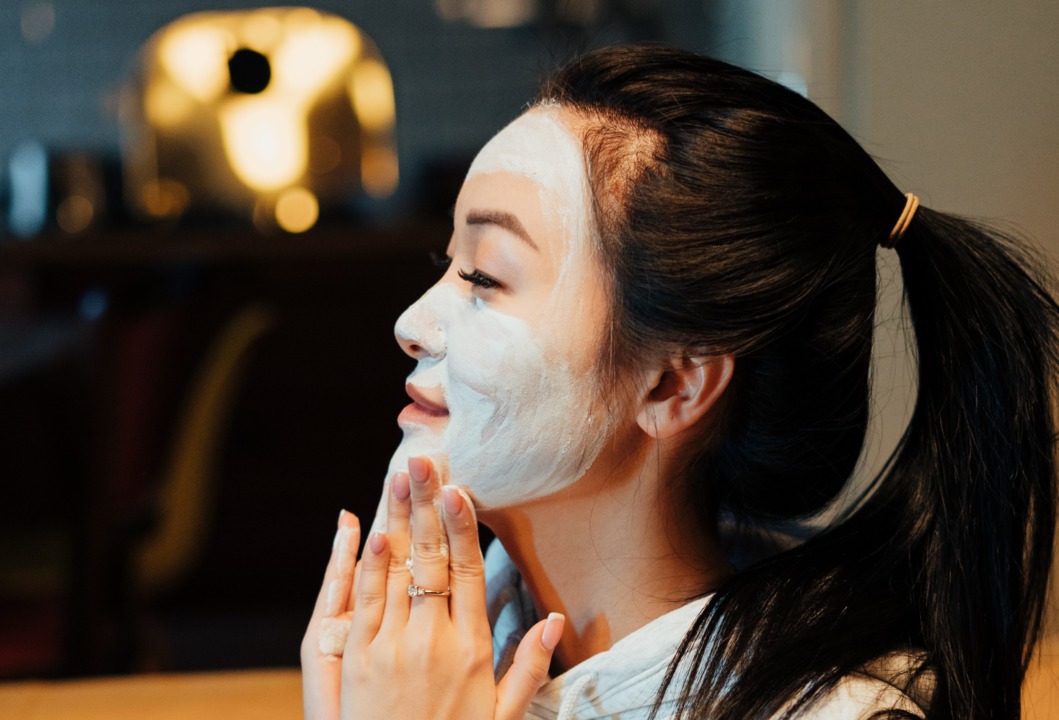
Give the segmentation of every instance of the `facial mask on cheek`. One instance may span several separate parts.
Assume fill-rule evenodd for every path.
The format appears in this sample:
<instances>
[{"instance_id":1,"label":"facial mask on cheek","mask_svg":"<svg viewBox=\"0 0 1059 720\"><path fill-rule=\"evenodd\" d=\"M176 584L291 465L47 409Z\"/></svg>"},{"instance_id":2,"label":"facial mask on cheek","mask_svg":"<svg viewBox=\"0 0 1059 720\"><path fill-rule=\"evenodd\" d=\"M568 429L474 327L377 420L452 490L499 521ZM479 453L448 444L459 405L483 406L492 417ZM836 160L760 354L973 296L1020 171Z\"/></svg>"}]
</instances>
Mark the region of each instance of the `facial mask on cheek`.
<instances>
[{"instance_id":1,"label":"facial mask on cheek","mask_svg":"<svg viewBox=\"0 0 1059 720\"><path fill-rule=\"evenodd\" d=\"M593 414L597 392L593 376L573 373L558 357L548 357L531 327L522 320L497 311L478 301L463 296L448 282L431 289L398 320L397 333L413 340L431 335L445 346L420 362L409 381L419 387L442 387L451 416L442 430L422 425L407 425L403 441L391 460L390 472L407 469L407 459L418 454L448 457L450 482L468 487L481 507L499 508L546 496L573 483L585 473L597 456L606 437L602 413Z\"/></svg>"},{"instance_id":2,"label":"facial mask on cheek","mask_svg":"<svg viewBox=\"0 0 1059 720\"><path fill-rule=\"evenodd\" d=\"M601 409L596 380L589 369L576 371L565 360L581 349L583 338L573 336L566 326L585 297L585 278L591 263L590 193L581 144L561 120L558 106L533 109L514 121L487 144L474 161L467 177L507 173L530 179L538 188L540 206L551 232L544 246L558 264L558 276L547 300L538 309L534 326L463 294L450 282L434 287L399 318L395 331L428 351L409 380L421 388L442 388L450 414L447 424L406 425L404 439L391 460L390 473L407 468L407 458L417 455L447 456L450 482L468 487L481 507L500 508L550 495L580 479L596 459L608 435L610 419ZM583 358L572 366L582 368L594 366Z\"/></svg>"}]
</instances>

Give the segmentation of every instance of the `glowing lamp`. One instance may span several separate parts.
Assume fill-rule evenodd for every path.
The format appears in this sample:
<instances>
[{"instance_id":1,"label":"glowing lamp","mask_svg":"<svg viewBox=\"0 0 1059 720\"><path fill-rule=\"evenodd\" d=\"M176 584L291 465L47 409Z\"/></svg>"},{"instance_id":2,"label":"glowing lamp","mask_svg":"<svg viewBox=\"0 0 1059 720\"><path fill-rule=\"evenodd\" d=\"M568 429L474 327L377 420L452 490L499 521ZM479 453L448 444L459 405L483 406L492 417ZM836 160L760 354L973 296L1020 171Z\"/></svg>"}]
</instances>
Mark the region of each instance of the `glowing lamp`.
<instances>
[{"instance_id":1,"label":"glowing lamp","mask_svg":"<svg viewBox=\"0 0 1059 720\"><path fill-rule=\"evenodd\" d=\"M189 213L235 215L253 219L256 224L301 233L314 225L322 208L341 206L359 191L378 199L393 194L399 179L394 137L395 109L392 77L375 44L353 24L335 16L304 8L272 8L246 11L196 13L174 21L151 37L140 53L137 70L123 92L121 112L127 203L138 216L165 220Z\"/></svg>"}]
</instances>

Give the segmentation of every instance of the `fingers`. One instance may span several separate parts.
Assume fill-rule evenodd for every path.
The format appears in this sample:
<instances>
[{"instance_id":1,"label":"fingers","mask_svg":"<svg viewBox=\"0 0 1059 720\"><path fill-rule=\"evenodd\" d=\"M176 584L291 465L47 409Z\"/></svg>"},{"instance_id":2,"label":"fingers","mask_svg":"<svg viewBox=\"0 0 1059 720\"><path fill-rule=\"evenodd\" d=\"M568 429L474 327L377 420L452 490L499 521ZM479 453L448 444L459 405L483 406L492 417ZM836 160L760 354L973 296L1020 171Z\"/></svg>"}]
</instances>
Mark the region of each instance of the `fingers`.
<instances>
[{"instance_id":1,"label":"fingers","mask_svg":"<svg viewBox=\"0 0 1059 720\"><path fill-rule=\"evenodd\" d=\"M341 655L348 632L348 611L352 609L351 591L357 550L360 539L359 521L354 515L343 510L340 514L331 556L317 600L310 626L317 625L317 650L325 655Z\"/></svg>"},{"instance_id":2,"label":"fingers","mask_svg":"<svg viewBox=\"0 0 1059 720\"><path fill-rule=\"evenodd\" d=\"M357 580L354 590L356 612L353 613L349 640L346 647L364 648L375 638L382 621L387 596L386 589L390 551L387 534L374 531L369 538L357 571Z\"/></svg>"},{"instance_id":3,"label":"fingers","mask_svg":"<svg viewBox=\"0 0 1059 720\"><path fill-rule=\"evenodd\" d=\"M452 485L446 485L441 488L444 522L449 548L449 578L448 583L451 588L450 608L453 622L468 631L484 626L487 617L486 610L484 568L473 505L469 497L463 489Z\"/></svg>"},{"instance_id":4,"label":"fingers","mask_svg":"<svg viewBox=\"0 0 1059 720\"><path fill-rule=\"evenodd\" d=\"M340 517L340 525L334 544L333 553L337 555L336 562L335 577L328 583L325 597L324 616L335 616L352 609L352 598L351 594L356 558L360 540L360 530L359 521L353 514L344 512Z\"/></svg>"},{"instance_id":5,"label":"fingers","mask_svg":"<svg viewBox=\"0 0 1059 720\"><path fill-rule=\"evenodd\" d=\"M390 494L390 486L392 476L388 475L384 480L382 490L375 514L369 533L378 532L387 532L387 524L388 500Z\"/></svg>"},{"instance_id":6,"label":"fingers","mask_svg":"<svg viewBox=\"0 0 1059 720\"><path fill-rule=\"evenodd\" d=\"M410 479L408 473L398 472L392 476L387 518L387 536L390 546L387 597L391 599L386 605L383 620L383 625L397 629L401 627L408 621L409 605L407 599L407 587L412 581L412 576L408 566L410 555L410 543L409 526L411 509L410 488Z\"/></svg>"},{"instance_id":7,"label":"fingers","mask_svg":"<svg viewBox=\"0 0 1059 720\"><path fill-rule=\"evenodd\" d=\"M433 462L427 456L409 459L411 506L413 575L415 584L428 590L445 591L448 587L449 576L448 561L448 549L440 514L439 493L441 482ZM435 597L413 598L413 612L418 607L431 607L433 612L448 608L443 599Z\"/></svg>"},{"instance_id":8,"label":"fingers","mask_svg":"<svg viewBox=\"0 0 1059 720\"><path fill-rule=\"evenodd\" d=\"M358 518L347 510L341 510L338 521L337 530L332 545L332 552L325 573L324 579L314 607L314 615L322 616L337 614L328 610L332 608L328 603L328 598L333 596L332 583L340 577L340 573L348 573L350 580L353 576L347 561L340 565L339 559L348 555L351 549L354 563L356 551L359 546L360 536L360 526Z\"/></svg>"},{"instance_id":9,"label":"fingers","mask_svg":"<svg viewBox=\"0 0 1059 720\"><path fill-rule=\"evenodd\" d=\"M528 631L518 646L511 666L497 687L497 705L495 720L514 720L523 718L533 697L548 678L548 672L554 650L560 640L565 624L565 617L558 613L551 613L546 620L539 622Z\"/></svg>"}]
</instances>

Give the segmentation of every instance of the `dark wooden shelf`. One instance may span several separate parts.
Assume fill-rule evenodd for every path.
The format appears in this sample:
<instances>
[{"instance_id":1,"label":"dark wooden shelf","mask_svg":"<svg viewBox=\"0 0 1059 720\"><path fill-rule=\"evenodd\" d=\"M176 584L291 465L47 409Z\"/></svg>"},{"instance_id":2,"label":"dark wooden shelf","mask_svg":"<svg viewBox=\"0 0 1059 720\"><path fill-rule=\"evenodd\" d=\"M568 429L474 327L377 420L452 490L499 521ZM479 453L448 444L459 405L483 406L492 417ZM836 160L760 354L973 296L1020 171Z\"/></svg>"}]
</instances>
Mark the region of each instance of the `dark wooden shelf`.
<instances>
[{"instance_id":1,"label":"dark wooden shelf","mask_svg":"<svg viewBox=\"0 0 1059 720\"><path fill-rule=\"evenodd\" d=\"M74 236L50 234L27 240L0 237L0 267L78 264L111 265L145 265L174 263L253 262L316 260L412 253L442 248L451 230L444 222L425 221L387 225L329 224L300 235L283 234L263 235L252 228L209 225L195 225L184 228L134 228Z\"/></svg>"}]
</instances>

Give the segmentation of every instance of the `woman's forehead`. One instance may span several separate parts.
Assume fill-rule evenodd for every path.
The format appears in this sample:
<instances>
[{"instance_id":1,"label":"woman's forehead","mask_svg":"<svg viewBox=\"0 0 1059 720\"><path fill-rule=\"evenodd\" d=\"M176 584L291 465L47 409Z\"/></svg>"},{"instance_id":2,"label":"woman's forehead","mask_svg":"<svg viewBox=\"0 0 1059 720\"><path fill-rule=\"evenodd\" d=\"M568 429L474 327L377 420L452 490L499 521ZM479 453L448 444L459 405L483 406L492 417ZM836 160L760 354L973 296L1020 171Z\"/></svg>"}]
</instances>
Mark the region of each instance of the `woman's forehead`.
<instances>
[{"instance_id":1,"label":"woman's forehead","mask_svg":"<svg viewBox=\"0 0 1059 720\"><path fill-rule=\"evenodd\" d=\"M564 124L559 107L538 107L527 112L508 125L489 141L477 155L468 172L468 179L477 175L502 172L522 175L563 197L583 198L587 187L587 175L584 155L579 138Z\"/></svg>"}]
</instances>

